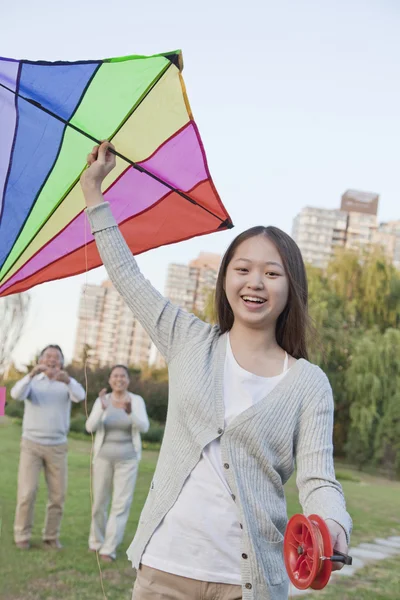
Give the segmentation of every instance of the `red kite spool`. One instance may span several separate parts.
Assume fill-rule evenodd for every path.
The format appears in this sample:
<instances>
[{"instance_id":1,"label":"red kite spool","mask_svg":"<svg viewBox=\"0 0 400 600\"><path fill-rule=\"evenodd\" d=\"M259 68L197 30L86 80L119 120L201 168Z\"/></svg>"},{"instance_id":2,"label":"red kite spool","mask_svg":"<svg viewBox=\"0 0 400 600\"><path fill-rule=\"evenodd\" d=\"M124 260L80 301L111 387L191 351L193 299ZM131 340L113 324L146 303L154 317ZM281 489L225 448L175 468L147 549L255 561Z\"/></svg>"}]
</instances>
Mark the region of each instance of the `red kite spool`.
<instances>
[{"instance_id":1,"label":"red kite spool","mask_svg":"<svg viewBox=\"0 0 400 600\"><path fill-rule=\"evenodd\" d=\"M348 565L352 565L352 558L335 550L334 554L329 530L324 520L317 515L306 516L297 513L289 520L284 539L284 556L285 564L290 580L296 588L304 590L310 588L315 590L322 589L327 585L331 575L333 562L342 562Z\"/></svg>"}]
</instances>

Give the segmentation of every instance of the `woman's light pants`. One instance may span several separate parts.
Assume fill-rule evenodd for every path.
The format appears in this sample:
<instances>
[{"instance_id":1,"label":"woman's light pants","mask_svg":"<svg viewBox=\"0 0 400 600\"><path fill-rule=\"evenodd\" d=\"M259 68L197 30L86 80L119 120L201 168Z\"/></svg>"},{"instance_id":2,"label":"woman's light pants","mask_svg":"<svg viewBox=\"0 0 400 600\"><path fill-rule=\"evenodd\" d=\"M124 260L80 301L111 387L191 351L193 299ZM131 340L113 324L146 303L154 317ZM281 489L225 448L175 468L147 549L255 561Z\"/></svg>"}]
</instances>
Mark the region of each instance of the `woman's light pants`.
<instances>
[{"instance_id":1,"label":"woman's light pants","mask_svg":"<svg viewBox=\"0 0 400 600\"><path fill-rule=\"evenodd\" d=\"M136 459L123 461L117 461L107 460L97 457L93 465L93 496L92 519L89 540L89 547L93 550L97 550L101 554L108 555L115 558L117 547L122 541L132 502L138 469L138 463ZM107 520L107 513L112 494L110 513Z\"/></svg>"}]
</instances>

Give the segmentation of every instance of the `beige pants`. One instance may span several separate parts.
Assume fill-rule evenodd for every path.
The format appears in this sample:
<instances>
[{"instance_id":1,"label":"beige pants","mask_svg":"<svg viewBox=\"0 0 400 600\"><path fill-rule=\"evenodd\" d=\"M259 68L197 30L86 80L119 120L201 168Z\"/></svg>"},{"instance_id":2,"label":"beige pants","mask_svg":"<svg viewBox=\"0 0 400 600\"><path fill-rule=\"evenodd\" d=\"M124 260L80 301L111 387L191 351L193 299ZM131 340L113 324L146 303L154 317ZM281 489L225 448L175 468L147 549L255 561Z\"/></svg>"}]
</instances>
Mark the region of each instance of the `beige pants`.
<instances>
[{"instance_id":1,"label":"beige pants","mask_svg":"<svg viewBox=\"0 0 400 600\"><path fill-rule=\"evenodd\" d=\"M30 540L33 524L34 508L39 480L40 472L43 466L48 490L48 499L45 523L43 534L43 540L57 540L59 535L67 484L67 443L53 446L39 444L22 438L18 477L18 489L16 513L14 527L14 538L16 543Z\"/></svg>"},{"instance_id":2,"label":"beige pants","mask_svg":"<svg viewBox=\"0 0 400 600\"><path fill-rule=\"evenodd\" d=\"M175 575L141 565L138 571L137 577L133 592L132 600L242 600L242 586L218 583L209 583Z\"/></svg>"}]
</instances>

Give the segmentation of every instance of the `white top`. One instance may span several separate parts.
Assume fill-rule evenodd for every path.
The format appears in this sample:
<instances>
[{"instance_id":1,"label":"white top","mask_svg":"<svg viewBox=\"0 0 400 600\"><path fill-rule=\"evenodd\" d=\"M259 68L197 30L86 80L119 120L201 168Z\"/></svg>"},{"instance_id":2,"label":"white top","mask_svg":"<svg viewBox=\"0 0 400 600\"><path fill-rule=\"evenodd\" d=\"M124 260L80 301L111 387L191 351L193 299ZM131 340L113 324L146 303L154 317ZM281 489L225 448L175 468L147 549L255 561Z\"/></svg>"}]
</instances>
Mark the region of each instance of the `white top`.
<instances>
[{"instance_id":1,"label":"white top","mask_svg":"<svg viewBox=\"0 0 400 600\"><path fill-rule=\"evenodd\" d=\"M198 463L186 481L177 500L153 535L144 552L141 562L145 565L166 572L203 581L241 585L241 533L238 510L225 476L220 447L220 437L205 447ZM288 367L288 357L285 353L283 372L278 376L267 378L258 376L243 369L235 360L228 336L224 370L225 429L241 413L256 403L264 399L285 375Z\"/></svg>"},{"instance_id":2,"label":"white top","mask_svg":"<svg viewBox=\"0 0 400 600\"><path fill-rule=\"evenodd\" d=\"M85 398L85 390L75 379L71 378L69 384L48 378L43 372L31 378L27 375L15 384L11 391L12 399L25 401L22 437L31 441L45 445L58 445L66 442L70 424L71 402L82 402Z\"/></svg>"}]
</instances>

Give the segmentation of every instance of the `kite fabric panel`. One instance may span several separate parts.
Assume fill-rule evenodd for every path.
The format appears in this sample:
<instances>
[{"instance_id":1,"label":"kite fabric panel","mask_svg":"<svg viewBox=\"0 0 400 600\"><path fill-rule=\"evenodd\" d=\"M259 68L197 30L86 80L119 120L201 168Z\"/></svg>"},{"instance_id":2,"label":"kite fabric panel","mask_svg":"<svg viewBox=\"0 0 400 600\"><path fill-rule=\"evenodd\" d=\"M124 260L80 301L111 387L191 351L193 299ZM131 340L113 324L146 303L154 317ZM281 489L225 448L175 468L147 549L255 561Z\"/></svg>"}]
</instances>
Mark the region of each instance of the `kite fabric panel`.
<instances>
[{"instance_id":1,"label":"kite fabric panel","mask_svg":"<svg viewBox=\"0 0 400 600\"><path fill-rule=\"evenodd\" d=\"M0 59L0 296L21 292L41 283L78 274L102 264L84 212L84 200L78 179L86 166L86 156L100 140L111 140L117 152L116 166L103 183L103 193L133 254L138 254L153 248L232 227L231 220L217 193L210 175L202 142L191 112L182 76L182 54L178 51L156 56L133 56L95 61L57 62Z\"/></svg>"}]
</instances>

